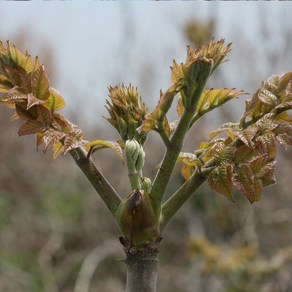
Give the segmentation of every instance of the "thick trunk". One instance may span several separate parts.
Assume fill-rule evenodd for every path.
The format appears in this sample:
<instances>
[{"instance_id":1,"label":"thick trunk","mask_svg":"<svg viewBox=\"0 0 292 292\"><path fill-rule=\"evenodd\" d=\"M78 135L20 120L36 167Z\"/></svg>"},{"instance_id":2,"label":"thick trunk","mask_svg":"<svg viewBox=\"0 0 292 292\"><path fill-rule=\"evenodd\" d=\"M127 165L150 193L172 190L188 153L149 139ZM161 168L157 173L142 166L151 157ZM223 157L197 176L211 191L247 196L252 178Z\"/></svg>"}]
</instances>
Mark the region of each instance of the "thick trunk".
<instances>
[{"instance_id":1,"label":"thick trunk","mask_svg":"<svg viewBox=\"0 0 292 292\"><path fill-rule=\"evenodd\" d=\"M127 269L127 279L126 292L156 292L157 282L157 277L158 261L155 254L151 254L153 253L147 254L138 252L137 254L132 254L128 252L126 261Z\"/></svg>"}]
</instances>

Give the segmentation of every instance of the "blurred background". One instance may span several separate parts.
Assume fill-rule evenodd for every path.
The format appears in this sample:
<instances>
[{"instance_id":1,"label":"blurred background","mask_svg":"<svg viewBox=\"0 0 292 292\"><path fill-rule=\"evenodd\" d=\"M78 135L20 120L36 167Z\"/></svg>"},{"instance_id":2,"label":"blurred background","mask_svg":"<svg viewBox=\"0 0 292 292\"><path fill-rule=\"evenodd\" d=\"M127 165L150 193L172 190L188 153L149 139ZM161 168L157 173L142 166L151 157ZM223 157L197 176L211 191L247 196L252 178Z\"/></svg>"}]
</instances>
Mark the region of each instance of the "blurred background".
<instances>
[{"instance_id":1,"label":"blurred background","mask_svg":"<svg viewBox=\"0 0 292 292\"><path fill-rule=\"evenodd\" d=\"M178 63L185 60L187 45L196 46L209 40L213 36L233 43L230 61L219 68L209 82L208 87L236 87L252 94L271 75L291 71L292 59L292 3L286 2L69 2L0 2L0 38L4 43L7 39L23 51L28 50L32 56L38 55L44 64L53 87L59 90L67 102L67 107L62 113L81 127L87 139L118 139L117 133L100 117L107 115L104 105L108 86L124 82L138 86L140 94L151 111L157 103L160 89L165 90L170 86L170 67L174 58ZM0 106L0 291L14 292L95 291L115 292L124 291L126 270L122 261L124 252L118 242L119 230L107 209L69 156L63 156L54 161L50 152L35 151L35 137L17 137L19 122L9 122L11 111ZM166 228L160 256L159 284L158 291L200 292L243 291L284 292L292 291L292 252L291 248L292 234L292 186L291 173L292 151L278 148L277 184L266 189L261 201L251 206L246 199L239 195L235 204L203 185ZM183 151L192 151L203 141L207 140L210 132L226 121L236 121L244 109L244 96L205 116L187 138ZM126 171L118 157L109 150L101 150L93 157L97 165L121 194L129 193ZM151 133L146 146L145 176L153 177L164 150L158 136ZM178 166L168 190L168 196L183 182ZM176 119L174 110L169 119Z\"/></svg>"}]
</instances>

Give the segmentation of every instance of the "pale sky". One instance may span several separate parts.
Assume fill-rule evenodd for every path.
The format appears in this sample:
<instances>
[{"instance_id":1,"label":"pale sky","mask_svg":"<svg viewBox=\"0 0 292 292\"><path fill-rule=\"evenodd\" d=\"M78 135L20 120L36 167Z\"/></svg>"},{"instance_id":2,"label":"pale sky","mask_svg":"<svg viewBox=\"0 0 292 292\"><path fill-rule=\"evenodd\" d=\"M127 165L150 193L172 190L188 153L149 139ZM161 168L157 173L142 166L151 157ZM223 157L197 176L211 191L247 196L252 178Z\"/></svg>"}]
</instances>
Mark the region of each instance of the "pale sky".
<instances>
[{"instance_id":1,"label":"pale sky","mask_svg":"<svg viewBox=\"0 0 292 292\"><path fill-rule=\"evenodd\" d=\"M273 47L281 31L279 23L284 23L292 29L292 2L251 2L211 2L189 1L177 2L168 1L162 2L98 2L76 1L48 2L36 1L34 2L0 2L0 38L3 42L8 39L13 43L14 35L27 32L30 38L27 48L32 55L41 54L38 50L41 43L47 42L54 50L54 57L57 68L58 78L52 85L62 93L68 105L73 102L79 105L85 101L89 101L90 113L94 115L104 114L103 102L107 95L107 86L123 82L138 85L141 94L151 109L156 103L153 98L157 98L161 88L165 91L170 84L170 67L174 58L180 63L185 59L187 40L183 37L182 28L186 21L195 18L204 21L215 15L218 22L215 39L225 38L227 42L233 41L233 51L231 55L232 67L229 63L225 65L226 75L230 72L230 81L234 82L233 86L244 88L244 79L236 77L242 75L242 62L236 60L241 53L243 38L249 42L258 42L259 14L262 21L266 22L269 29L274 30L275 39L269 40ZM273 68L278 74L291 69L291 65L284 62ZM259 43L259 60L270 48ZM266 76L255 76L257 82L269 76L269 71ZM223 88L230 84L222 84Z\"/></svg>"}]
</instances>

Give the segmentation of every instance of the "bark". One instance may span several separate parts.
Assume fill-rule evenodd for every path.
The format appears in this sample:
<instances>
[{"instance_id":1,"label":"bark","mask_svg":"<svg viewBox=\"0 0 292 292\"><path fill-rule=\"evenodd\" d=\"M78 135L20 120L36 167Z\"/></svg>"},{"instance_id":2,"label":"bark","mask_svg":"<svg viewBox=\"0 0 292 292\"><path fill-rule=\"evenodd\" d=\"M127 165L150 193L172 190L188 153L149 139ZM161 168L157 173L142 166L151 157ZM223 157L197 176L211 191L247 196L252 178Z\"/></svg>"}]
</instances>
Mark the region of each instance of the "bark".
<instances>
[{"instance_id":1,"label":"bark","mask_svg":"<svg viewBox=\"0 0 292 292\"><path fill-rule=\"evenodd\" d=\"M120 241L124 248L126 254L126 258L125 262L127 267L127 277L126 292L157 292L157 283L158 261L157 256L159 252L160 246L160 242L163 237L159 237L151 244L146 245L137 247L138 246L133 246L130 242L123 237L120 237Z\"/></svg>"},{"instance_id":2,"label":"bark","mask_svg":"<svg viewBox=\"0 0 292 292\"><path fill-rule=\"evenodd\" d=\"M126 261L127 269L127 279L126 292L156 292L157 283L157 279L158 261L155 254L147 254L138 252L137 254L132 254L128 253Z\"/></svg>"}]
</instances>

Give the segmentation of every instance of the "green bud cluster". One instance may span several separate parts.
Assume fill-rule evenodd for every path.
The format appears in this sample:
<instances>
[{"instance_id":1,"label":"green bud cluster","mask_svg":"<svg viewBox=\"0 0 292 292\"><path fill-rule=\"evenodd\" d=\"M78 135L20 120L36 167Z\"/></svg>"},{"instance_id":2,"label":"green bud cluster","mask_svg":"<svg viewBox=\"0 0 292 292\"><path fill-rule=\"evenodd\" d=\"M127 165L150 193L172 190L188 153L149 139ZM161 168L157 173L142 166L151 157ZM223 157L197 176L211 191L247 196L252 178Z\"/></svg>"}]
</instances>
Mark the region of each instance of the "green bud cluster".
<instances>
[{"instance_id":1,"label":"green bud cluster","mask_svg":"<svg viewBox=\"0 0 292 292\"><path fill-rule=\"evenodd\" d=\"M200 47L197 49L193 49L188 46L187 57L185 63L178 64L174 61L172 69L172 84L178 84L183 88L180 92L182 99L183 104L185 108L195 108L197 104L199 98L205 86L206 82L209 77L214 71L221 63L225 62L225 58L230 50L231 43L224 47L224 39L217 42L213 42L213 39L209 45Z\"/></svg>"},{"instance_id":2,"label":"green bud cluster","mask_svg":"<svg viewBox=\"0 0 292 292\"><path fill-rule=\"evenodd\" d=\"M110 116L107 120L112 126L116 128L120 135L123 141L134 139L136 139L143 144L146 139L146 134L142 132L141 134L138 129L142 124L148 112L146 107L144 103L138 93L137 88L134 88L132 85L126 86L123 83L121 86L109 87L109 99L106 106Z\"/></svg>"}]
</instances>

